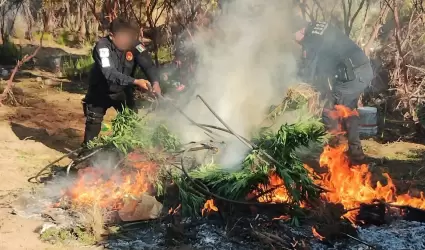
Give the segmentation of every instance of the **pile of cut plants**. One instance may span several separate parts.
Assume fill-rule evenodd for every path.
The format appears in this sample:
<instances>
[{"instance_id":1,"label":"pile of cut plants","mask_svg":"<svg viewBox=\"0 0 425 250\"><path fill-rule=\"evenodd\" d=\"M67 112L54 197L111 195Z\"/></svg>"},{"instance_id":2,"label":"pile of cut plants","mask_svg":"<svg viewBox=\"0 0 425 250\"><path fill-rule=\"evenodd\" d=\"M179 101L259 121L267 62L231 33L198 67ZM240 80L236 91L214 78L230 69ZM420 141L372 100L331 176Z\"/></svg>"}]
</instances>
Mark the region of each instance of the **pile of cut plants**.
<instances>
[{"instance_id":1,"label":"pile of cut plants","mask_svg":"<svg viewBox=\"0 0 425 250\"><path fill-rule=\"evenodd\" d=\"M245 138L232 129L214 111L202 97L198 96L222 126L201 124L193 120L176 106L171 105L191 122L193 129L203 130L207 136L203 141L182 142L168 127L166 123L153 116L148 115L141 117L126 108L113 119L111 133L96 138L87 148L69 152L68 156L74 159L61 171L53 171L53 162L32 179L41 182L46 182L46 189L57 180L65 178L69 183L51 203L47 212L51 224L42 228L41 237L50 241L63 241L70 238L103 245L113 249L168 249L173 246L189 245L195 249L208 247L228 249L256 249L260 248L283 249L306 249L318 242L332 245L344 239L350 239L358 244L374 247L358 237L358 222L374 224L375 219L363 216L378 207L396 207L392 201L400 198L380 195L383 185L370 187L374 197L357 197L351 205L341 199L352 194L350 190L338 190L339 174L334 170L339 167L348 181L352 178L365 185L371 181L365 166L351 166L345 153L346 144L326 145L326 141L333 136L326 133L315 113L304 113L311 108L311 102L302 91L291 91L291 99L285 98L283 104L271 108L273 114L267 114L265 119L274 125L257 129L250 138ZM238 166L223 166L216 160L228 141L235 140L247 148L247 153ZM276 126L276 117L287 111L288 104L305 115L294 123ZM307 165L301 160L299 152L310 150L312 144L324 149L316 164ZM334 117L342 119L344 115L356 115L355 111L335 106ZM411 198L413 204L422 204L423 198ZM353 174L357 169L366 171L360 177ZM200 160L201 156L208 155L207 160ZM396 189L389 183L387 187L391 190ZM338 131L339 139L343 131ZM406 207L414 207L407 203Z\"/></svg>"}]
</instances>

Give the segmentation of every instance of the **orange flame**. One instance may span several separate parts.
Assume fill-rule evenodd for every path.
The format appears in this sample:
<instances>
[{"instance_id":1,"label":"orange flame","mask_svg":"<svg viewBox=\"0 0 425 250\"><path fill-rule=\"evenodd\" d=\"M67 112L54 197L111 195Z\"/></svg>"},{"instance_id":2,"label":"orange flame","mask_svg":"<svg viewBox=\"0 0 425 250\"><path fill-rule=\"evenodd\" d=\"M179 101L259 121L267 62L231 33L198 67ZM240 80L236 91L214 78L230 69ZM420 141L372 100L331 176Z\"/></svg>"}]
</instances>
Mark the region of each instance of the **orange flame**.
<instances>
[{"instance_id":1,"label":"orange flame","mask_svg":"<svg viewBox=\"0 0 425 250\"><path fill-rule=\"evenodd\" d=\"M321 241L325 240L325 237L321 236L317 231L314 226L313 228L312 226L312 232L314 236L315 237Z\"/></svg>"},{"instance_id":2,"label":"orange flame","mask_svg":"<svg viewBox=\"0 0 425 250\"><path fill-rule=\"evenodd\" d=\"M201 212L203 217L205 213L209 213L209 212L213 211L217 212L218 210L218 209L215 205L213 200L211 199L210 199L205 202L204 207Z\"/></svg>"},{"instance_id":3,"label":"orange flame","mask_svg":"<svg viewBox=\"0 0 425 250\"><path fill-rule=\"evenodd\" d=\"M271 220L276 220L287 221L291 219L292 218L288 215L281 215L281 216L274 218Z\"/></svg>"},{"instance_id":4,"label":"orange flame","mask_svg":"<svg viewBox=\"0 0 425 250\"><path fill-rule=\"evenodd\" d=\"M326 146L320 158L320 167L327 168L328 172L323 174L321 179L316 183L319 185L330 191L330 192L322 194L322 198L330 202L342 204L346 210L357 207L362 203L371 203L375 200L381 200L399 205L409 205L413 207L425 209L425 200L422 194L422 198L414 198L407 194L401 195L396 195L396 188L391 178L388 174L384 174L388 182L385 186L378 181L375 186L372 182L372 176L366 164L358 165L351 165L347 156L346 151L349 146L345 143L335 147ZM357 111L353 111L346 107L337 105L333 113L333 117L345 118L354 115L358 115ZM345 216L353 222L358 211L351 211Z\"/></svg>"},{"instance_id":5,"label":"orange flame","mask_svg":"<svg viewBox=\"0 0 425 250\"><path fill-rule=\"evenodd\" d=\"M69 199L72 206L79 207L85 207L96 204L103 208L110 210L119 210L123 208L125 199L137 197L144 193L151 191L152 186L148 175L156 172L157 166L155 163L146 161L134 163L131 168L127 169L114 170L109 172L105 169L96 167L89 167L78 171L78 175L75 183L64 192L64 196Z\"/></svg>"},{"instance_id":6,"label":"orange flame","mask_svg":"<svg viewBox=\"0 0 425 250\"><path fill-rule=\"evenodd\" d=\"M269 190L271 190L271 192L264 193L264 194L257 198L259 202L278 203L284 203L289 201L290 197L288 194L287 189L285 188L283 180L279 177L276 173L272 172L269 177L269 183L268 185L260 184L258 185L258 189L262 191L261 192L257 191L254 192L255 195L259 195L263 192L265 192Z\"/></svg>"},{"instance_id":7,"label":"orange flame","mask_svg":"<svg viewBox=\"0 0 425 250\"><path fill-rule=\"evenodd\" d=\"M327 173L319 174L320 178L314 182L318 185L331 192L322 193L322 199L334 203L341 203L346 210L359 207L361 203L371 203L375 200L382 200L397 205L408 205L416 208L425 209L425 198L422 192L420 198L411 197L409 194L396 195L396 188L391 178L388 174L384 174L387 180L386 186L379 182L372 184L372 176L366 164L358 165L351 165L346 153L348 146L346 142L341 142L343 143L335 147L325 146L323 152L320 157L320 166L327 169ZM258 202L287 202L290 198L287 191L283 185L283 180L274 173L271 173L269 179L269 185L259 185L259 189L263 191L269 190L274 187L279 187L272 191L258 198ZM339 120L358 114L356 110L352 110L341 105L336 105L334 110L328 111L328 115L334 119ZM354 210L344 215L354 223L358 211ZM306 165L303 166L312 174L315 173L313 169ZM339 135L344 131L332 131ZM337 129L343 129L340 125ZM315 233L314 227L312 232ZM259 194L258 190L255 194Z\"/></svg>"},{"instance_id":8,"label":"orange flame","mask_svg":"<svg viewBox=\"0 0 425 250\"><path fill-rule=\"evenodd\" d=\"M179 204L175 209L171 207L168 212L169 215L173 215L177 214L180 210L181 208L181 204Z\"/></svg>"}]
</instances>

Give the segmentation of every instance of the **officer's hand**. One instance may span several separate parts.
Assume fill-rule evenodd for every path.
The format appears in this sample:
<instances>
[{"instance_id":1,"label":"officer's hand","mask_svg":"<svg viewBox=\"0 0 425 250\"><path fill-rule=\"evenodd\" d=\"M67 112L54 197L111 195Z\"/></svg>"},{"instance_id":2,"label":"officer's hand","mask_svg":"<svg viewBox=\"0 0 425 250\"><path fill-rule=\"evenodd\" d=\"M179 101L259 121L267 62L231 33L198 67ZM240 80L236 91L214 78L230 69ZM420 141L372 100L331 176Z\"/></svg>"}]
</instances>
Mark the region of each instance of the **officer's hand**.
<instances>
[{"instance_id":1,"label":"officer's hand","mask_svg":"<svg viewBox=\"0 0 425 250\"><path fill-rule=\"evenodd\" d=\"M151 85L149 81L144 79L136 79L134 82L135 85L143 89L148 90L151 88Z\"/></svg>"},{"instance_id":2,"label":"officer's hand","mask_svg":"<svg viewBox=\"0 0 425 250\"><path fill-rule=\"evenodd\" d=\"M160 86L158 82L154 82L152 88L153 88L153 92L158 95L161 95L161 90Z\"/></svg>"}]
</instances>

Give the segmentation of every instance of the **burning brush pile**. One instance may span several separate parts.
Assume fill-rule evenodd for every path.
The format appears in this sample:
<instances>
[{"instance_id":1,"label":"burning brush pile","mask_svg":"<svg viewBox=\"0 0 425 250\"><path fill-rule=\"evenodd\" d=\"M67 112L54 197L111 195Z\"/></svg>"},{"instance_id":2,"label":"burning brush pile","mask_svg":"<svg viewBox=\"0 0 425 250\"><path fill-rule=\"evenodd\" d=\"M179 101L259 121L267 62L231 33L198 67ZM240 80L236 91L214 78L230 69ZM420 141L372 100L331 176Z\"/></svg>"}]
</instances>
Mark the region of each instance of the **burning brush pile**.
<instances>
[{"instance_id":1,"label":"burning brush pile","mask_svg":"<svg viewBox=\"0 0 425 250\"><path fill-rule=\"evenodd\" d=\"M343 139L334 145L325 145L318 166L307 166L296 154L297 149L306 148L313 143L324 143L328 135L319 121L314 119L293 124L283 124L276 132L264 128L249 140L239 135L220 119L202 98L204 103L222 123L223 127L199 124L191 120L193 124L206 132L210 139L202 142L194 142L184 145L161 124L154 129L147 125L146 118L142 120L129 110L119 114L113 122L112 134L101 137L91 145L92 153L73 162L69 167L77 170L73 183L63 190L60 198L51 206L70 213L95 208L102 216L98 241L103 242L108 239L110 244L116 245L124 240L112 240L115 236L126 233L128 228L139 224L137 239L157 249L182 243L204 248L209 246L238 249L237 245L242 243L244 250L249 246L260 248L265 244L276 249L308 249L312 242L313 237L325 243L332 243L345 238L353 239L363 244L373 247L359 238L357 225L381 225L398 216L404 219L425 221L425 197L413 197L408 194L398 194L389 175L383 174L385 182L375 182L367 165L351 165L346 155L347 145ZM222 149L223 138L226 134L238 138L250 151L238 170L230 171L214 163L200 164L193 155L203 150L212 156ZM94 159L111 150L119 155L118 160L108 169ZM336 120L344 119L357 113L342 106L336 106L332 113ZM204 246L190 234L191 230L198 235L204 234ZM341 127L332 133L341 137L343 131ZM211 242L211 234L215 235L215 243ZM111 226L120 229L112 233Z\"/></svg>"}]
</instances>

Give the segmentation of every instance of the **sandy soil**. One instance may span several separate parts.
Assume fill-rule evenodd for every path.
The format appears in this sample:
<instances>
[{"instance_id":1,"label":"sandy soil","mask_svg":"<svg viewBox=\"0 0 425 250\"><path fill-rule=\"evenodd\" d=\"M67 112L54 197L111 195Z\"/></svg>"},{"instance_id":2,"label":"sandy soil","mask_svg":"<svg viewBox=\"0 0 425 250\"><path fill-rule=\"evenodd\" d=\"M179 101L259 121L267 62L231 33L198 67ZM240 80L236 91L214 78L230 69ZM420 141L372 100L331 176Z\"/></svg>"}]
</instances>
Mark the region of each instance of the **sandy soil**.
<instances>
[{"instance_id":1,"label":"sandy soil","mask_svg":"<svg viewBox=\"0 0 425 250\"><path fill-rule=\"evenodd\" d=\"M57 158L68 149L78 148L82 139L84 124L84 119L81 108L82 92L77 83L66 83L47 86L35 81L35 76L17 79L19 88L15 91L17 99L22 103L16 107L2 106L0 110L0 137L0 249L10 250L19 249L79 249L71 246L54 246L40 241L35 229L43 223L37 220L23 218L13 213L12 203L23 192L39 187L35 184L28 183L27 179L32 176L50 161ZM423 190L425 171L423 167L425 146L417 144L398 142L387 144L380 144L373 140L368 140L363 143L372 164L381 171L390 173L402 190L415 188ZM109 120L114 115L114 111L110 111L107 116ZM35 71L36 75L41 73Z\"/></svg>"},{"instance_id":2,"label":"sandy soil","mask_svg":"<svg viewBox=\"0 0 425 250\"><path fill-rule=\"evenodd\" d=\"M40 83L35 82L35 78L18 79L19 90L15 91L16 97L22 104L17 107L4 106L0 108L0 218L0 249L4 250L27 249L82 249L69 246L61 246L44 243L38 239L38 234L34 231L44 222L37 220L24 218L14 214L12 204L22 192L37 188L40 186L26 181L51 161L61 156L68 149L78 148L81 142L84 128L84 119L81 107L82 94L60 91L60 85L40 88ZM109 112L107 117L113 117L113 112Z\"/></svg>"}]
</instances>

